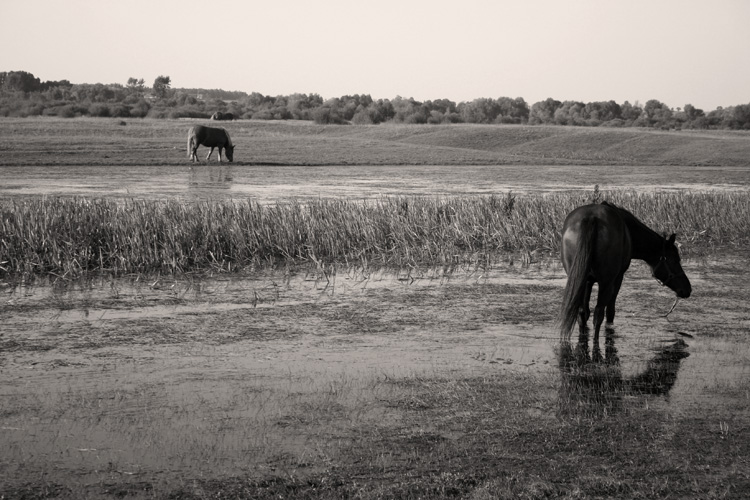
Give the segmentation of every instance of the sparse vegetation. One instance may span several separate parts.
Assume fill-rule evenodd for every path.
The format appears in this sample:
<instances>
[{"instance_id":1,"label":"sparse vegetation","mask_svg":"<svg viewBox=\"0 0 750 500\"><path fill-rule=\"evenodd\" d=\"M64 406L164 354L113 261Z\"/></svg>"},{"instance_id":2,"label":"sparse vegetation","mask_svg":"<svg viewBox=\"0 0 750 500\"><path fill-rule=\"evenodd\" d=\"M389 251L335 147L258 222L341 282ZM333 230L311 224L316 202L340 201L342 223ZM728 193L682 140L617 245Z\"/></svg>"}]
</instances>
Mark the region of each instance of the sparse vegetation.
<instances>
[{"instance_id":1,"label":"sparse vegetation","mask_svg":"<svg viewBox=\"0 0 750 500\"><path fill-rule=\"evenodd\" d=\"M243 270L311 262L394 267L456 265L474 262L494 263L505 255L534 253L540 255L557 254L559 243L559 226L569 210L600 194L596 190L592 195L568 194L537 196L433 197L386 197L372 201L325 199L263 206L251 201L218 201L187 204L179 201L113 201L104 199L50 198L16 201L2 209L0 224L0 261L4 275L52 275L72 277L91 272L125 273L174 273ZM652 228L667 227L678 234L686 254L704 254L715 248L739 248L750 243L750 196L746 193L655 193L613 192L607 198L628 208Z\"/></svg>"}]
</instances>

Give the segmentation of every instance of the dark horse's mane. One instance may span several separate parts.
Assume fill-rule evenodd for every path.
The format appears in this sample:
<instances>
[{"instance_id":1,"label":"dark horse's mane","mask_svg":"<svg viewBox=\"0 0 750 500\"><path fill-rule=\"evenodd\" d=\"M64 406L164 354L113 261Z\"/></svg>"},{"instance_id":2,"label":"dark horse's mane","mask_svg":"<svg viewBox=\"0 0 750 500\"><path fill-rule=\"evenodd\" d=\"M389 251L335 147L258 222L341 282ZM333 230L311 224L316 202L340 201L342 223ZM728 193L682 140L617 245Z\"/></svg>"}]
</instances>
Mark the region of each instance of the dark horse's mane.
<instances>
[{"instance_id":1,"label":"dark horse's mane","mask_svg":"<svg viewBox=\"0 0 750 500\"><path fill-rule=\"evenodd\" d=\"M636 231L640 233L644 232L649 235L654 235L664 239L664 237L652 229L647 226L629 211L606 200L601 202L601 204L615 209L625 222L630 231Z\"/></svg>"}]
</instances>

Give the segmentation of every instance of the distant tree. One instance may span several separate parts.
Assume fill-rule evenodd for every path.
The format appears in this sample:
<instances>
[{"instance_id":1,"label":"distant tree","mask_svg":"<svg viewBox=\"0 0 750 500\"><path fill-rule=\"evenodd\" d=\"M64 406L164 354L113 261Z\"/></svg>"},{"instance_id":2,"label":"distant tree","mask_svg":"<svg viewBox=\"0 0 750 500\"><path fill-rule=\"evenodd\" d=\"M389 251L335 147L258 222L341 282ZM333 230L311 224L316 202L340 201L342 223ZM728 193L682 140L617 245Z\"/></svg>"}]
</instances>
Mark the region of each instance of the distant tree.
<instances>
[{"instance_id":1,"label":"distant tree","mask_svg":"<svg viewBox=\"0 0 750 500\"><path fill-rule=\"evenodd\" d=\"M647 121L648 126L665 128L671 127L673 114L670 108L665 104L655 99L653 99L646 102L643 109L643 113Z\"/></svg>"},{"instance_id":2,"label":"distant tree","mask_svg":"<svg viewBox=\"0 0 750 500\"><path fill-rule=\"evenodd\" d=\"M379 99L374 102L372 106L380 119L378 122L382 121L386 121L393 120L395 115L395 111L394 107L392 103L389 99Z\"/></svg>"},{"instance_id":3,"label":"distant tree","mask_svg":"<svg viewBox=\"0 0 750 500\"><path fill-rule=\"evenodd\" d=\"M479 98L467 103L463 103L459 107L459 112L464 122L469 123L493 123L500 114L501 110L500 106L494 99L488 98Z\"/></svg>"},{"instance_id":4,"label":"distant tree","mask_svg":"<svg viewBox=\"0 0 750 500\"><path fill-rule=\"evenodd\" d=\"M693 121L701 117L706 116L702 109L695 108L692 104L685 104L684 111L687 121Z\"/></svg>"},{"instance_id":5,"label":"distant tree","mask_svg":"<svg viewBox=\"0 0 750 500\"><path fill-rule=\"evenodd\" d=\"M681 112L675 113L674 118L676 122L678 122L681 127L696 129L708 128L708 123L704 111L701 109L696 108L691 104L686 104Z\"/></svg>"},{"instance_id":6,"label":"distant tree","mask_svg":"<svg viewBox=\"0 0 750 500\"><path fill-rule=\"evenodd\" d=\"M39 91L41 86L40 79L28 72L24 71L10 71L0 76L0 80L2 81L2 90L13 91L32 92Z\"/></svg>"},{"instance_id":7,"label":"distant tree","mask_svg":"<svg viewBox=\"0 0 750 500\"><path fill-rule=\"evenodd\" d=\"M495 120L495 122L500 123L518 124L527 122L529 117L529 106L523 98L519 97L514 99L507 97L501 97L497 99L497 103L500 109L500 114Z\"/></svg>"},{"instance_id":8,"label":"distant tree","mask_svg":"<svg viewBox=\"0 0 750 500\"><path fill-rule=\"evenodd\" d=\"M153 86L153 92L157 97L162 99L167 97L171 84L171 80L169 76L160 76L155 79Z\"/></svg>"},{"instance_id":9,"label":"distant tree","mask_svg":"<svg viewBox=\"0 0 750 500\"><path fill-rule=\"evenodd\" d=\"M352 123L359 125L366 125L373 124L374 122L369 112L368 108L360 107L356 112L352 118Z\"/></svg>"},{"instance_id":10,"label":"distant tree","mask_svg":"<svg viewBox=\"0 0 750 500\"><path fill-rule=\"evenodd\" d=\"M390 102L395 113L393 117L393 120L400 123L426 123L430 115L428 109L423 109L422 104L412 98L405 99L400 96L398 96Z\"/></svg>"},{"instance_id":11,"label":"distant tree","mask_svg":"<svg viewBox=\"0 0 750 500\"><path fill-rule=\"evenodd\" d=\"M610 101L592 102L586 104L583 115L585 116L587 125L598 125L598 124L621 118L622 111L621 106L611 99Z\"/></svg>"},{"instance_id":12,"label":"distant tree","mask_svg":"<svg viewBox=\"0 0 750 500\"><path fill-rule=\"evenodd\" d=\"M58 88L63 89L68 89L72 87L72 85L70 81L64 79L59 81L46 81L41 83L40 87L40 91L46 91L50 89Z\"/></svg>"},{"instance_id":13,"label":"distant tree","mask_svg":"<svg viewBox=\"0 0 750 500\"><path fill-rule=\"evenodd\" d=\"M626 123L631 124L639 118L643 110L639 103L637 101L633 104L629 103L629 101L625 101L621 106L621 117Z\"/></svg>"},{"instance_id":14,"label":"distant tree","mask_svg":"<svg viewBox=\"0 0 750 500\"><path fill-rule=\"evenodd\" d=\"M746 130L750 129L750 104L746 105L740 105L734 106L731 112L731 117L728 124L729 128Z\"/></svg>"},{"instance_id":15,"label":"distant tree","mask_svg":"<svg viewBox=\"0 0 750 500\"><path fill-rule=\"evenodd\" d=\"M554 123L561 125L573 125L582 126L586 124L586 106L583 102L575 101L565 101L554 111Z\"/></svg>"},{"instance_id":16,"label":"distant tree","mask_svg":"<svg viewBox=\"0 0 750 500\"><path fill-rule=\"evenodd\" d=\"M457 112L457 106L455 102L447 99L436 99L438 100L424 102L432 111L437 111L443 115Z\"/></svg>"},{"instance_id":17,"label":"distant tree","mask_svg":"<svg viewBox=\"0 0 750 500\"><path fill-rule=\"evenodd\" d=\"M148 112L149 112L151 107L148 102L141 98L131 107L129 112L132 117L137 117L141 118L147 116Z\"/></svg>"},{"instance_id":18,"label":"distant tree","mask_svg":"<svg viewBox=\"0 0 750 500\"><path fill-rule=\"evenodd\" d=\"M302 120L308 120L312 119L311 111L323 104L323 99L317 94L311 94L309 95L296 93L298 94L293 94L288 97L287 106L288 111L291 113L293 119Z\"/></svg>"},{"instance_id":19,"label":"distant tree","mask_svg":"<svg viewBox=\"0 0 750 500\"><path fill-rule=\"evenodd\" d=\"M145 82L143 78L137 79L133 77L130 77L127 82L127 88L130 93L137 93L139 94L143 92L144 88Z\"/></svg>"},{"instance_id":20,"label":"distant tree","mask_svg":"<svg viewBox=\"0 0 750 500\"><path fill-rule=\"evenodd\" d=\"M343 124L347 122L342 119L338 113L338 110L329 106L328 104L324 104L324 105L315 109L312 114L314 122L318 124Z\"/></svg>"},{"instance_id":21,"label":"distant tree","mask_svg":"<svg viewBox=\"0 0 750 500\"><path fill-rule=\"evenodd\" d=\"M531 107L529 115L529 124L548 124L553 123L555 113L562 105L562 103L552 98L547 99L536 103Z\"/></svg>"}]
</instances>

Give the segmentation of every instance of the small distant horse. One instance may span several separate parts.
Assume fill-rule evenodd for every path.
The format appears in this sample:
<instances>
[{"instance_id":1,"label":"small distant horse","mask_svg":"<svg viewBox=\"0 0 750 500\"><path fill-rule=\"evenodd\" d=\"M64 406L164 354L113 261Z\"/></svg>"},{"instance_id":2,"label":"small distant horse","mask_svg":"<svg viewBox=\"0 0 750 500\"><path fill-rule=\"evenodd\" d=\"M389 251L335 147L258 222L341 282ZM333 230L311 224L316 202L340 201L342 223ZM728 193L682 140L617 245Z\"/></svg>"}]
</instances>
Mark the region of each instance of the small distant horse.
<instances>
[{"instance_id":1,"label":"small distant horse","mask_svg":"<svg viewBox=\"0 0 750 500\"><path fill-rule=\"evenodd\" d=\"M194 161L198 161L197 154L197 148L201 145L211 148L206 158L207 162L213 152L214 148L218 148L219 162L222 162L222 149L226 151L226 156L229 162L233 162L233 156L234 146L228 133L224 128L214 128L197 125L189 129L187 146L189 158Z\"/></svg>"},{"instance_id":2,"label":"small distant horse","mask_svg":"<svg viewBox=\"0 0 750 500\"><path fill-rule=\"evenodd\" d=\"M234 120L234 116L232 113L226 112L228 113L222 113L224 112L217 111L211 116L211 120L220 121L230 121Z\"/></svg>"},{"instance_id":3,"label":"small distant horse","mask_svg":"<svg viewBox=\"0 0 750 500\"><path fill-rule=\"evenodd\" d=\"M575 209L565 219L562 234L562 260L568 279L564 292L561 314L561 336L568 339L577 320L582 335L590 314L589 302L594 282L599 284L597 303L594 310L594 343L597 344L601 325L606 315L607 324L612 324L615 316L615 302L624 277L632 259L644 260L652 270L652 275L663 285L674 291L679 298L688 298L691 293L691 284L682 268L674 234L667 239L649 228L628 211L605 201L600 204L586 205Z\"/></svg>"}]
</instances>

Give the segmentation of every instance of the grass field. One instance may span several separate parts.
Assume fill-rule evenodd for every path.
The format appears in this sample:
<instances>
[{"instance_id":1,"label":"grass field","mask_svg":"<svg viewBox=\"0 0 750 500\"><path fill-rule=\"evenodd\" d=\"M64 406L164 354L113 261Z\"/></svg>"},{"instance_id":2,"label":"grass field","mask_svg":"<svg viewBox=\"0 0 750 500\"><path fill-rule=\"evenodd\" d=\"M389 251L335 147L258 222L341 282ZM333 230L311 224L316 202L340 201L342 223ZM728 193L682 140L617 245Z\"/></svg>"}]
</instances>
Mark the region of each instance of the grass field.
<instances>
[{"instance_id":1,"label":"grass field","mask_svg":"<svg viewBox=\"0 0 750 500\"><path fill-rule=\"evenodd\" d=\"M218 124L230 132L236 147L236 163L240 165L491 165L515 164L534 165L661 165L746 166L750 153L750 133L725 131L667 131L568 127L493 125L463 125L441 126L422 125L322 126L307 122L235 121ZM104 119L5 118L0 120L0 165L151 165L156 166L187 164L186 140L189 126L207 121L192 120Z\"/></svg>"}]
</instances>

